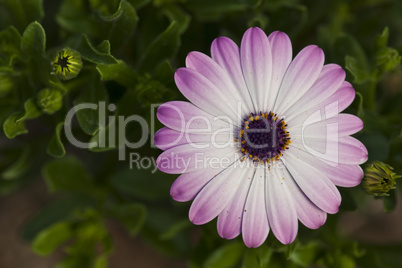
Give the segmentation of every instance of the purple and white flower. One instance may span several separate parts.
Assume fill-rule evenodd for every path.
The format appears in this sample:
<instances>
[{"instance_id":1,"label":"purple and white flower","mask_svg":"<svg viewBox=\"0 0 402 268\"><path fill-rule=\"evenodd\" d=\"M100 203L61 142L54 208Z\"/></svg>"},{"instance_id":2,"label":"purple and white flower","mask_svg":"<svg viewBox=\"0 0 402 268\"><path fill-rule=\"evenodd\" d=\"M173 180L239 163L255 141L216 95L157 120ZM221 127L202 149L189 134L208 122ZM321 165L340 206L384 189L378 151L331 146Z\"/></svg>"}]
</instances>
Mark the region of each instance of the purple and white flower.
<instances>
[{"instance_id":1,"label":"purple and white flower","mask_svg":"<svg viewBox=\"0 0 402 268\"><path fill-rule=\"evenodd\" d=\"M289 38L285 33L277 31L267 36L260 28L250 28L244 33L240 49L230 38L220 37L214 40L211 47L211 57L198 52L190 52L186 59L186 68L179 68L175 74L175 82L180 91L191 102L175 101L166 103L160 106L157 113L158 119L166 126L155 134L155 144L164 151L157 160L158 168L165 173L181 174L171 187L171 196L176 200L182 202L193 200L189 213L190 220L195 224L204 224L217 217L217 228L221 238L232 239L242 233L244 243L249 247L257 247L264 243L271 229L278 240L286 245L293 242L297 234L299 221L309 228L315 229L325 224L327 213L337 213L342 198L336 186L351 187L358 185L363 177L363 172L359 165L367 161L367 150L361 142L350 136L362 129L363 123L357 116L340 113L351 104L355 96L354 88L345 80L345 71L336 64L324 64L324 52L315 45L307 46L292 59L292 46Z\"/></svg>"}]
</instances>

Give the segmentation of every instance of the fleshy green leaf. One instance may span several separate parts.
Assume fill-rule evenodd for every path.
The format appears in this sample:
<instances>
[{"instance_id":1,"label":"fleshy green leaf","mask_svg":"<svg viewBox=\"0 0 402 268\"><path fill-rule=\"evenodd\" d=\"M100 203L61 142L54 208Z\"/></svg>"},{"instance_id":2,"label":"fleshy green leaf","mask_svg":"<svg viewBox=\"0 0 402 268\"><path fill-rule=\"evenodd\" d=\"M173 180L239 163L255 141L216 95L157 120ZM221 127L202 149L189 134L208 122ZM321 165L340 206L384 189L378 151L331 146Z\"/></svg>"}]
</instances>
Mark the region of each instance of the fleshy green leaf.
<instances>
[{"instance_id":1,"label":"fleshy green leaf","mask_svg":"<svg viewBox=\"0 0 402 268\"><path fill-rule=\"evenodd\" d=\"M102 101L106 106L107 98L107 94L103 84L100 81L99 74L92 72L89 78L86 76L86 86L80 94L74 101L75 106L82 104L82 105L86 105L89 107L84 107L83 109L77 110L76 114L79 124L84 132L89 135L93 136L97 133L100 127L101 119L99 114L100 104Z\"/></svg>"},{"instance_id":2,"label":"fleshy green leaf","mask_svg":"<svg viewBox=\"0 0 402 268\"><path fill-rule=\"evenodd\" d=\"M102 37L110 41L114 48L120 47L122 45L133 35L135 28L137 24L138 18L137 14L134 8L128 1L122 0L119 5L117 11L113 14L109 16L105 16L101 15L101 18L105 23L104 31Z\"/></svg>"},{"instance_id":3,"label":"fleshy green leaf","mask_svg":"<svg viewBox=\"0 0 402 268\"><path fill-rule=\"evenodd\" d=\"M242 268L247 268L251 267L260 268L268 267L273 251L272 249L265 245L261 245L260 247L253 249L247 249L244 255L243 264L242 263Z\"/></svg>"},{"instance_id":4,"label":"fleshy green leaf","mask_svg":"<svg viewBox=\"0 0 402 268\"><path fill-rule=\"evenodd\" d=\"M389 37L389 31L388 27L385 27L381 34L378 35L375 40L375 46L376 50L379 50L387 46Z\"/></svg>"},{"instance_id":5,"label":"fleshy green leaf","mask_svg":"<svg viewBox=\"0 0 402 268\"><path fill-rule=\"evenodd\" d=\"M24 104L24 114L16 121L19 122L24 121L29 119L33 119L38 117L42 114L38 107L33 99L28 99Z\"/></svg>"},{"instance_id":6,"label":"fleshy green leaf","mask_svg":"<svg viewBox=\"0 0 402 268\"><path fill-rule=\"evenodd\" d=\"M27 131L25 124L25 121L18 121L21 117L19 113L14 113L7 118L3 124L3 130L8 139L12 139L19 135L28 133L28 129Z\"/></svg>"},{"instance_id":7,"label":"fleshy green leaf","mask_svg":"<svg viewBox=\"0 0 402 268\"><path fill-rule=\"evenodd\" d=\"M4 132L9 139L11 139L19 135L24 134L29 132L26 128L25 123L26 120L36 118L42 114L36 105L33 99L28 99L24 104L24 112L15 113L9 116L5 121L3 125L3 128Z\"/></svg>"},{"instance_id":8,"label":"fleshy green leaf","mask_svg":"<svg viewBox=\"0 0 402 268\"><path fill-rule=\"evenodd\" d=\"M166 231L161 234L161 239L163 240L167 240L171 239L191 226L191 222L187 219L185 219L180 221L170 226Z\"/></svg>"},{"instance_id":9,"label":"fleshy green leaf","mask_svg":"<svg viewBox=\"0 0 402 268\"><path fill-rule=\"evenodd\" d=\"M145 222L147 213L145 206L141 204L137 203L130 203L114 207L112 211L112 215L117 219L122 222L132 236L136 235L141 229Z\"/></svg>"},{"instance_id":10,"label":"fleshy green leaf","mask_svg":"<svg viewBox=\"0 0 402 268\"><path fill-rule=\"evenodd\" d=\"M183 9L176 5L169 5L163 8L164 15L165 14L172 22L175 21L178 23L179 27L179 32L180 34L184 33L187 29L189 25L191 18Z\"/></svg>"},{"instance_id":11,"label":"fleshy green leaf","mask_svg":"<svg viewBox=\"0 0 402 268\"><path fill-rule=\"evenodd\" d=\"M2 172L1 177L6 180L11 180L19 178L25 174L29 169L32 165L31 151L29 147L25 148L24 148L16 161L10 165Z\"/></svg>"},{"instance_id":12,"label":"fleshy green leaf","mask_svg":"<svg viewBox=\"0 0 402 268\"><path fill-rule=\"evenodd\" d=\"M146 51L141 61L140 68L142 72L149 72L153 70L159 63L174 56L180 44L180 28L179 24L175 21L173 21L166 30L157 37L151 44Z\"/></svg>"},{"instance_id":13,"label":"fleshy green leaf","mask_svg":"<svg viewBox=\"0 0 402 268\"><path fill-rule=\"evenodd\" d=\"M47 153L52 156L56 158L60 158L64 156L66 152L65 149L64 145L61 140L61 134L64 126L64 122L61 122L57 124L56 128L55 133L53 136L50 140L47 147Z\"/></svg>"},{"instance_id":14,"label":"fleshy green leaf","mask_svg":"<svg viewBox=\"0 0 402 268\"><path fill-rule=\"evenodd\" d=\"M350 56L354 58L358 64L360 69L364 70L367 73L369 73L369 65L367 57L365 52L362 46L358 41L356 38L351 35L347 34L344 33L335 40L333 47L334 47L335 57L340 59L344 57L346 56L344 55Z\"/></svg>"},{"instance_id":15,"label":"fleshy green leaf","mask_svg":"<svg viewBox=\"0 0 402 268\"><path fill-rule=\"evenodd\" d=\"M19 56L21 51L20 52L21 46L21 36L17 29L13 26L9 26L9 27L5 29L0 32L0 55L2 55L2 57L0 57L0 64L9 65L11 65L10 59L13 57ZM10 69L11 73L14 69Z\"/></svg>"},{"instance_id":16,"label":"fleshy green leaf","mask_svg":"<svg viewBox=\"0 0 402 268\"><path fill-rule=\"evenodd\" d=\"M243 254L246 248L242 242L233 242L235 243L230 243L220 248L219 248L208 257L204 264L204 268L228 268L233 267L240 261Z\"/></svg>"},{"instance_id":17,"label":"fleshy green leaf","mask_svg":"<svg viewBox=\"0 0 402 268\"><path fill-rule=\"evenodd\" d=\"M71 224L67 222L60 222L49 227L49 228L45 229L38 234L35 238L32 244L32 248L37 254L42 255L48 255L55 251L61 244L71 238L73 234Z\"/></svg>"},{"instance_id":18,"label":"fleshy green leaf","mask_svg":"<svg viewBox=\"0 0 402 268\"><path fill-rule=\"evenodd\" d=\"M141 157L138 153L130 156L133 169L122 170L113 175L111 179L112 185L118 190L124 193L148 200L159 199L166 196L166 194L169 190L172 181L168 179L173 177L156 170L155 163L154 164L155 159L148 157ZM154 182L152 189L149 188L149 182L152 178ZM147 170L141 166L149 166Z\"/></svg>"},{"instance_id":19,"label":"fleshy green leaf","mask_svg":"<svg viewBox=\"0 0 402 268\"><path fill-rule=\"evenodd\" d=\"M296 248L292 252L290 255L290 259L295 263L303 267L307 267L312 264L315 257L316 256L319 245L315 242L311 242L306 245L297 244Z\"/></svg>"},{"instance_id":20,"label":"fleshy green leaf","mask_svg":"<svg viewBox=\"0 0 402 268\"><path fill-rule=\"evenodd\" d=\"M40 21L44 17L44 13L43 0L0 0L0 15L2 18L7 17L10 19L7 21L0 20L4 25L0 24L0 28L7 26L11 24L16 25L21 31L31 22L36 20Z\"/></svg>"},{"instance_id":21,"label":"fleshy green leaf","mask_svg":"<svg viewBox=\"0 0 402 268\"><path fill-rule=\"evenodd\" d=\"M396 49L390 48L384 48L379 51L378 51L376 59L377 65L381 67L383 72L386 72L391 71L397 68L401 63L401 57Z\"/></svg>"},{"instance_id":22,"label":"fleshy green leaf","mask_svg":"<svg viewBox=\"0 0 402 268\"><path fill-rule=\"evenodd\" d=\"M101 79L104 81L108 80L112 80L117 82L122 85L128 88L133 88L135 84L137 81L138 74L132 69L124 62L120 60L119 60L117 64L101 64L96 67L101 76Z\"/></svg>"},{"instance_id":23,"label":"fleshy green leaf","mask_svg":"<svg viewBox=\"0 0 402 268\"><path fill-rule=\"evenodd\" d=\"M217 19L221 17L226 13L241 11L249 6L243 1L235 0L237 1L229 0L222 0L218 1L214 0L207 0L201 1L193 0L189 0L186 4L188 8L192 10L198 18L209 20L213 20Z\"/></svg>"},{"instance_id":24,"label":"fleshy green leaf","mask_svg":"<svg viewBox=\"0 0 402 268\"><path fill-rule=\"evenodd\" d=\"M49 161L43 168L42 172L47 184L50 191L67 191L81 193L87 193L91 190L92 184L91 180L87 171L81 161L76 158L71 156L65 158Z\"/></svg>"},{"instance_id":25,"label":"fleshy green leaf","mask_svg":"<svg viewBox=\"0 0 402 268\"><path fill-rule=\"evenodd\" d=\"M144 6L150 3L153 0L127 0L135 9L139 9Z\"/></svg>"},{"instance_id":26,"label":"fleshy green leaf","mask_svg":"<svg viewBox=\"0 0 402 268\"><path fill-rule=\"evenodd\" d=\"M118 143L118 135L115 134L116 129L117 125L116 120L116 116L115 118L114 116L113 121L109 121L106 127L102 126L100 127L98 131L90 140L90 144L94 144L97 146L89 146L89 150L93 152L102 152L111 150L116 149L119 144Z\"/></svg>"},{"instance_id":27,"label":"fleshy green leaf","mask_svg":"<svg viewBox=\"0 0 402 268\"><path fill-rule=\"evenodd\" d=\"M94 47L91 43L88 38L84 33L82 36L81 42L77 50L81 53L82 57L86 60L96 64L116 64L119 62L109 53L105 53L104 51L104 47L107 42L108 44L108 41L103 41L102 44L102 51L99 50Z\"/></svg>"},{"instance_id":28,"label":"fleshy green leaf","mask_svg":"<svg viewBox=\"0 0 402 268\"><path fill-rule=\"evenodd\" d=\"M371 79L370 74L362 64L357 59L353 57L348 55L345 59L345 68L352 74L354 78L354 82L358 84L361 84Z\"/></svg>"},{"instance_id":29,"label":"fleshy green leaf","mask_svg":"<svg viewBox=\"0 0 402 268\"><path fill-rule=\"evenodd\" d=\"M21 49L28 55L35 57L38 55L42 55L45 51L46 45L46 37L45 32L43 28L40 23L36 22L33 22L27 27L22 36L21 41Z\"/></svg>"},{"instance_id":30,"label":"fleshy green leaf","mask_svg":"<svg viewBox=\"0 0 402 268\"><path fill-rule=\"evenodd\" d=\"M75 195L69 195L61 199L54 199L40 210L38 214L37 214L25 224L22 233L22 237L27 240L32 240L41 231L58 222L69 218L73 211L78 208L82 208L90 205L88 199Z\"/></svg>"}]
</instances>

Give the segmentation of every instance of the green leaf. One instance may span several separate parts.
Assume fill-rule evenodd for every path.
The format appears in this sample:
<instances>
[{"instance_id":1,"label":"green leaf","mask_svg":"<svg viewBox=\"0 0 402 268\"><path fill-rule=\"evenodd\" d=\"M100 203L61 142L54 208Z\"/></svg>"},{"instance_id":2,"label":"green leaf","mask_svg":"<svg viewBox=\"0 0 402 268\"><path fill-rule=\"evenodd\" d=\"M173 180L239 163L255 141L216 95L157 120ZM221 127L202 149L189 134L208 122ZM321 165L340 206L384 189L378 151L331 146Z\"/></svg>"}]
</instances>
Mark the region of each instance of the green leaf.
<instances>
[{"instance_id":1,"label":"green leaf","mask_svg":"<svg viewBox=\"0 0 402 268\"><path fill-rule=\"evenodd\" d=\"M347 55L353 57L356 61L360 69L364 70L364 72L369 73L370 71L368 60L365 52L362 46L354 36L344 33L336 39L333 46L334 47L335 57L339 59L343 58Z\"/></svg>"},{"instance_id":2,"label":"green leaf","mask_svg":"<svg viewBox=\"0 0 402 268\"><path fill-rule=\"evenodd\" d=\"M108 44L108 41L104 41L101 43L102 47L101 51L97 49L92 45L87 36L87 35L83 34L82 37L81 42L77 50L81 53L82 57L86 60L96 64L116 64L119 62L109 53L105 53L105 44Z\"/></svg>"},{"instance_id":3,"label":"green leaf","mask_svg":"<svg viewBox=\"0 0 402 268\"><path fill-rule=\"evenodd\" d=\"M122 0L119 5L117 11L113 14L109 16L105 16L101 15L101 19L105 22L105 26L102 34L102 38L109 40L112 44L113 48L117 48L124 44L133 34L138 21L138 17L136 12L133 6L129 2Z\"/></svg>"},{"instance_id":4,"label":"green leaf","mask_svg":"<svg viewBox=\"0 0 402 268\"><path fill-rule=\"evenodd\" d=\"M0 28L2 28L12 24L17 26L21 31L31 22L36 20L40 21L44 17L44 13L43 0L0 0L0 15L2 19L7 16L10 20L0 20Z\"/></svg>"},{"instance_id":5,"label":"green leaf","mask_svg":"<svg viewBox=\"0 0 402 268\"><path fill-rule=\"evenodd\" d=\"M179 221L176 223L170 226L166 231L161 234L161 239L164 240L168 240L173 238L180 233L191 226L192 226L191 222L186 218L186 219Z\"/></svg>"},{"instance_id":6,"label":"green leaf","mask_svg":"<svg viewBox=\"0 0 402 268\"><path fill-rule=\"evenodd\" d=\"M90 142L89 150L93 152L102 152L112 150L117 148L118 144L118 135L115 134L117 122L116 124L116 117L112 117L112 121L109 121L106 127L101 126L96 134L91 138L89 144ZM94 144L94 146L90 145Z\"/></svg>"},{"instance_id":7,"label":"green leaf","mask_svg":"<svg viewBox=\"0 0 402 268\"><path fill-rule=\"evenodd\" d=\"M22 121L18 122L17 120L21 117L19 113L14 113L7 118L3 124L3 130L7 138L12 139L19 135L28 133L28 129L27 131L25 124L25 121Z\"/></svg>"},{"instance_id":8,"label":"green leaf","mask_svg":"<svg viewBox=\"0 0 402 268\"><path fill-rule=\"evenodd\" d=\"M354 57L348 55L345 59L345 68L352 74L354 78L354 82L358 84L361 84L367 81L371 80L371 78L370 74L367 70L362 64L361 62L357 62L359 61Z\"/></svg>"},{"instance_id":9,"label":"green leaf","mask_svg":"<svg viewBox=\"0 0 402 268\"><path fill-rule=\"evenodd\" d=\"M64 0L61 5L58 14L56 14L55 18L60 27L68 32L79 34L85 34L91 37L96 37L100 31L99 27L99 23L95 20L93 14L88 13L88 4L86 1L78 0Z\"/></svg>"},{"instance_id":10,"label":"green leaf","mask_svg":"<svg viewBox=\"0 0 402 268\"><path fill-rule=\"evenodd\" d=\"M37 106L34 100L32 99L28 99L24 104L24 114L18 119L17 120L18 123L29 119L33 119L39 117L42 113Z\"/></svg>"},{"instance_id":11,"label":"green leaf","mask_svg":"<svg viewBox=\"0 0 402 268\"><path fill-rule=\"evenodd\" d=\"M183 9L176 5L167 5L167 6L163 8L163 13L169 18L171 22L175 21L178 23L179 27L179 33L182 34L186 31L189 25L191 18Z\"/></svg>"},{"instance_id":12,"label":"green leaf","mask_svg":"<svg viewBox=\"0 0 402 268\"><path fill-rule=\"evenodd\" d=\"M142 157L138 154L130 155L132 164L132 169L127 169L121 170L114 174L111 179L111 184L118 190L124 193L138 197L147 200L152 200L164 198L168 193L174 177L156 170L154 164L155 159L148 157ZM141 162L144 166L150 164L149 169L141 168ZM154 182L151 190L149 184L150 179Z\"/></svg>"},{"instance_id":13,"label":"green leaf","mask_svg":"<svg viewBox=\"0 0 402 268\"><path fill-rule=\"evenodd\" d=\"M14 57L19 56L21 51L21 36L17 29L13 26L9 26L9 27L5 29L0 32L0 55L2 55L2 57L0 57L0 64L8 65L12 64L11 60L13 56ZM13 71L13 69L10 70Z\"/></svg>"},{"instance_id":14,"label":"green leaf","mask_svg":"<svg viewBox=\"0 0 402 268\"><path fill-rule=\"evenodd\" d=\"M40 23L36 22L32 22L26 29L23 34L21 40L21 49L28 55L34 57L38 57L36 56L41 55L45 52L46 44L46 37L45 32L43 28Z\"/></svg>"},{"instance_id":15,"label":"green leaf","mask_svg":"<svg viewBox=\"0 0 402 268\"><path fill-rule=\"evenodd\" d=\"M71 238L73 234L71 224L67 222L62 222L55 224L44 230L39 233L35 238L32 244L32 248L37 254L42 255L48 255L55 251L61 244Z\"/></svg>"},{"instance_id":16,"label":"green leaf","mask_svg":"<svg viewBox=\"0 0 402 268\"><path fill-rule=\"evenodd\" d=\"M153 0L127 0L134 8L138 10L139 9L144 6L150 3Z\"/></svg>"},{"instance_id":17,"label":"green leaf","mask_svg":"<svg viewBox=\"0 0 402 268\"><path fill-rule=\"evenodd\" d=\"M89 200L80 196L74 195L69 195L65 197L60 199L54 199L43 207L40 211L25 224L22 231L22 237L27 240L31 241L41 231L56 223L56 222L64 220L70 217L70 216L75 209L80 208L80 209L93 204L89 204Z\"/></svg>"},{"instance_id":18,"label":"green leaf","mask_svg":"<svg viewBox=\"0 0 402 268\"><path fill-rule=\"evenodd\" d=\"M356 92L356 96L360 97L359 98L358 105L357 115L362 119L363 119L365 115L363 103L363 97L361 93L360 92Z\"/></svg>"},{"instance_id":19,"label":"green leaf","mask_svg":"<svg viewBox=\"0 0 402 268\"><path fill-rule=\"evenodd\" d=\"M143 73L152 71L159 63L174 56L180 44L180 28L179 24L175 21L173 21L166 30L157 37L149 46L141 60L140 69Z\"/></svg>"},{"instance_id":20,"label":"green leaf","mask_svg":"<svg viewBox=\"0 0 402 268\"><path fill-rule=\"evenodd\" d=\"M162 252L170 256L178 256L180 253L183 257L183 254L188 254L191 247L189 237L186 233L179 233L174 237L168 240L162 239L161 234L165 233L170 227L175 224L183 218L179 217L176 212L169 206L165 206L161 203L157 208L150 206L148 208L148 214L147 221L144 227L141 232L141 236L158 251Z\"/></svg>"},{"instance_id":21,"label":"green leaf","mask_svg":"<svg viewBox=\"0 0 402 268\"><path fill-rule=\"evenodd\" d=\"M114 217L124 224L124 225L132 236L136 235L140 231L144 224L146 219L147 212L145 206L141 204L137 203L130 203L128 204L120 205L113 208L111 212Z\"/></svg>"},{"instance_id":22,"label":"green leaf","mask_svg":"<svg viewBox=\"0 0 402 268\"><path fill-rule=\"evenodd\" d=\"M19 135L28 133L28 130L26 129L25 122L26 120L36 118L41 115L41 112L36 105L34 100L32 99L28 99L24 104L24 112L15 113L9 116L5 121L3 125L3 129L6 136L10 139L11 139Z\"/></svg>"},{"instance_id":23,"label":"green leaf","mask_svg":"<svg viewBox=\"0 0 402 268\"><path fill-rule=\"evenodd\" d=\"M387 47L389 36L389 31L388 27L385 27L381 34L377 35L377 36L375 40L375 49L378 50L383 49L381 48Z\"/></svg>"},{"instance_id":24,"label":"green leaf","mask_svg":"<svg viewBox=\"0 0 402 268\"><path fill-rule=\"evenodd\" d=\"M290 259L295 263L303 267L309 267L313 262L316 256L319 246L316 242L311 242L306 245L297 244L296 248L292 252L290 255Z\"/></svg>"},{"instance_id":25,"label":"green leaf","mask_svg":"<svg viewBox=\"0 0 402 268\"><path fill-rule=\"evenodd\" d=\"M119 60L117 64L103 64L97 65L96 69L97 69L100 74L103 81L111 80L115 81L124 86L127 88L133 88L136 83L138 79L138 74L123 61Z\"/></svg>"},{"instance_id":26,"label":"green leaf","mask_svg":"<svg viewBox=\"0 0 402 268\"><path fill-rule=\"evenodd\" d=\"M56 158L60 158L64 156L66 152L65 149L65 148L61 140L61 134L64 126L64 122L61 122L57 124L56 128L55 133L50 140L47 147L47 153L52 156Z\"/></svg>"},{"instance_id":27,"label":"green leaf","mask_svg":"<svg viewBox=\"0 0 402 268\"><path fill-rule=\"evenodd\" d=\"M25 147L22 151L15 162L11 164L2 172L1 177L6 180L13 180L19 178L25 174L31 168L32 164L31 151L30 147Z\"/></svg>"},{"instance_id":28,"label":"green leaf","mask_svg":"<svg viewBox=\"0 0 402 268\"><path fill-rule=\"evenodd\" d=\"M204 265L205 268L230 268L235 266L241 259L246 248L242 242L233 242L219 248L210 255L205 262Z\"/></svg>"},{"instance_id":29,"label":"green leaf","mask_svg":"<svg viewBox=\"0 0 402 268\"><path fill-rule=\"evenodd\" d=\"M195 15L201 19L208 20L215 20L221 17L227 13L242 11L249 7L245 1L235 0L236 1L230 0L218 0L220 1L212 0L206 0L202 1L194 0L188 0L186 3L187 8L189 8Z\"/></svg>"},{"instance_id":30,"label":"green leaf","mask_svg":"<svg viewBox=\"0 0 402 268\"><path fill-rule=\"evenodd\" d=\"M255 268L264 268L269 266L269 263L273 253L273 250L264 244L259 247L254 249L250 248L251 249L247 249L244 255L242 266L244 268L254 267Z\"/></svg>"},{"instance_id":31,"label":"green leaf","mask_svg":"<svg viewBox=\"0 0 402 268\"><path fill-rule=\"evenodd\" d=\"M53 192L58 191L65 191L88 194L88 192L92 190L92 182L88 173L86 169L80 160L72 156L69 156L64 158L50 161L45 165L42 171L44 177L48 186L49 190Z\"/></svg>"},{"instance_id":32,"label":"green leaf","mask_svg":"<svg viewBox=\"0 0 402 268\"><path fill-rule=\"evenodd\" d=\"M90 75L85 77L86 82L87 82L86 86L76 99L74 101L74 106L81 105L87 105L83 109L77 110L76 115L80 126L85 133L92 136L96 134L99 130L102 118L100 118L99 109L101 109L100 104L104 103L106 108L107 94L103 84L101 83L100 78L98 73L92 72ZM106 127L103 124L102 127Z\"/></svg>"},{"instance_id":33,"label":"green leaf","mask_svg":"<svg viewBox=\"0 0 402 268\"><path fill-rule=\"evenodd\" d=\"M96 258L94 264L94 268L107 268L108 264L108 256L107 254L103 254L97 257Z\"/></svg>"},{"instance_id":34,"label":"green leaf","mask_svg":"<svg viewBox=\"0 0 402 268\"><path fill-rule=\"evenodd\" d=\"M335 262L334 267L351 268L355 268L356 266L356 265L353 259L347 255L342 255L340 256L336 256L335 258Z\"/></svg>"},{"instance_id":35,"label":"green leaf","mask_svg":"<svg viewBox=\"0 0 402 268\"><path fill-rule=\"evenodd\" d=\"M401 63L401 57L396 49L391 48L387 47L384 47L377 52L376 59L376 65L380 67L382 72L387 72L395 70Z\"/></svg>"}]
</instances>

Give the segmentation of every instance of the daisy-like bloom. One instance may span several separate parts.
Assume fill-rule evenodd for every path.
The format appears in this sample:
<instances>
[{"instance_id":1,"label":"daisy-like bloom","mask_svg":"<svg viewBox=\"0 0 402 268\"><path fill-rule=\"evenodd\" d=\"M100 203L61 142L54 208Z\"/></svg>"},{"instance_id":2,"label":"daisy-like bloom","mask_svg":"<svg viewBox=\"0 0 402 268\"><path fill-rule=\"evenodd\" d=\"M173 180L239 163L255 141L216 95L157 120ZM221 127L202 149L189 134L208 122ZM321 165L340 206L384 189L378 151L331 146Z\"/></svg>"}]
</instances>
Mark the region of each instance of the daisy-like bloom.
<instances>
[{"instance_id":1,"label":"daisy-like bloom","mask_svg":"<svg viewBox=\"0 0 402 268\"><path fill-rule=\"evenodd\" d=\"M247 247L258 247L264 242L270 231L284 244L292 243L297 235L299 221L309 228L316 229L324 224L327 213L337 213L342 198L336 186L349 187L359 185L364 173L359 165L367 161L367 150L361 142L350 136L362 129L363 123L358 117L348 114L340 113L351 104L355 96L355 91L345 79L345 72L340 66L333 64L324 65L324 52L315 45L307 46L292 59L292 46L289 38L285 33L277 31L267 36L260 28L249 28L243 36L240 49L230 38L221 37L214 40L211 47L212 58L198 52L190 52L186 59L186 68L178 69L175 74L175 82L180 91L190 102L175 101L162 104L157 111L158 119L166 126L155 134L155 145L164 151L157 160L158 168L165 173L181 174L171 187L171 195L175 200L183 202L193 200L189 213L190 220L197 225L204 224L217 217L217 229L221 237L231 239L241 234Z\"/></svg>"}]
</instances>

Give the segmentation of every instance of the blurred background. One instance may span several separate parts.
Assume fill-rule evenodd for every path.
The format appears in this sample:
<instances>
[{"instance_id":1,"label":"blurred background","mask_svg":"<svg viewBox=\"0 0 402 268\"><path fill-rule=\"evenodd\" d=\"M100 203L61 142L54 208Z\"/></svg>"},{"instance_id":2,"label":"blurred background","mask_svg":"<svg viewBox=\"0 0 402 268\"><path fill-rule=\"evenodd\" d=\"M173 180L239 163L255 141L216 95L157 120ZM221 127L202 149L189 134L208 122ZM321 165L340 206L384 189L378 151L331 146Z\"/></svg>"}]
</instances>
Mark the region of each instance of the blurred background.
<instances>
[{"instance_id":1,"label":"blurred background","mask_svg":"<svg viewBox=\"0 0 402 268\"><path fill-rule=\"evenodd\" d=\"M402 267L402 230L401 179L396 179L396 186L391 183L397 174L402 174L402 82L401 69L402 37L402 0L311 1L289 0L37 0L0 0L0 121L3 127L0 136L0 268L30 267L85 268L168 267ZM388 173L374 172L379 184L374 188L340 188L343 200L339 214L328 216L327 224L317 230L310 230L299 224L299 237L290 245L281 245L271 233L262 247L247 250L240 237L230 241L220 238L216 230L216 220L202 226L192 226L187 216L190 203L177 203L169 195L169 189L176 176L130 166L130 153L154 159L162 152L152 146L152 129L146 144L139 149L128 149L124 152L125 160L120 161L116 140L110 139L109 134L113 129L113 120L120 116L140 115L156 130L162 126L155 118L153 105L172 100L184 100L173 81L174 70L183 66L188 52L196 50L210 55L210 44L217 36L229 36L239 45L243 33L251 26L258 26L268 33L277 30L286 32L292 41L294 55L308 44L318 44L324 51L327 63L336 63L346 69L348 79L357 91L356 99L346 112L358 115L365 122L365 128L355 136L365 144L369 152L369 160L362 168L371 167L373 161L382 161ZM103 123L97 111L88 109L77 112L71 125L73 135L83 142L106 140L106 146L81 149L70 144L64 131L65 117L73 106L84 103L98 103L115 104L116 109L105 111L108 120ZM138 141L142 130L137 123L129 123L124 133L129 141ZM70 59L71 68L66 71L61 69L60 54Z\"/></svg>"}]
</instances>

